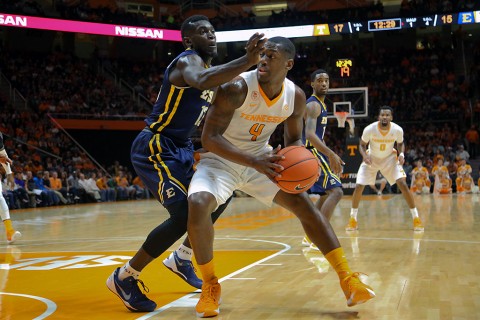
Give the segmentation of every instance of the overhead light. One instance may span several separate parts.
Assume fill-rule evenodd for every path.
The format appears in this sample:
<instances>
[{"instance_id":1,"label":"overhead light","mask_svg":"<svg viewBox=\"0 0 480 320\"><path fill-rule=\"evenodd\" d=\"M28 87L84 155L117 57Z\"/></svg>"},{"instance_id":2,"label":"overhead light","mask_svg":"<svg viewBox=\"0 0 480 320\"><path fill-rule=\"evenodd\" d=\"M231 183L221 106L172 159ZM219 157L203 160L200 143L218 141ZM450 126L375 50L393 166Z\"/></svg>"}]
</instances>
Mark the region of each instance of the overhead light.
<instances>
[{"instance_id":1,"label":"overhead light","mask_svg":"<svg viewBox=\"0 0 480 320\"><path fill-rule=\"evenodd\" d=\"M276 3L260 4L254 5L253 8L254 13L258 16L263 16L270 15L272 10L275 11L280 11L283 9L287 9L288 7L287 2L274 2Z\"/></svg>"}]
</instances>

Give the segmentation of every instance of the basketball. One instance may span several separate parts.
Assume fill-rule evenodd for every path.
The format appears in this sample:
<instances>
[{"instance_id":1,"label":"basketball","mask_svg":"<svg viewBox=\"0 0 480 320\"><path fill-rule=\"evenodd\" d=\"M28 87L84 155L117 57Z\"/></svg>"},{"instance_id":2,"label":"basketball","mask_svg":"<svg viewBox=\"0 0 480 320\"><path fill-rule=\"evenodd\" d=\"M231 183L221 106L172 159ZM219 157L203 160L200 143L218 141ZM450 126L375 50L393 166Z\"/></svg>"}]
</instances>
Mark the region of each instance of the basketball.
<instances>
[{"instance_id":1,"label":"basketball","mask_svg":"<svg viewBox=\"0 0 480 320\"><path fill-rule=\"evenodd\" d=\"M284 170L279 173L283 176L276 178L277 185L285 192L289 193L296 194L306 191L318 180L320 174L319 167L319 163L316 157L308 150L303 146L290 146L280 150L277 154L284 155L285 159L278 161L277 163L283 166Z\"/></svg>"}]
</instances>

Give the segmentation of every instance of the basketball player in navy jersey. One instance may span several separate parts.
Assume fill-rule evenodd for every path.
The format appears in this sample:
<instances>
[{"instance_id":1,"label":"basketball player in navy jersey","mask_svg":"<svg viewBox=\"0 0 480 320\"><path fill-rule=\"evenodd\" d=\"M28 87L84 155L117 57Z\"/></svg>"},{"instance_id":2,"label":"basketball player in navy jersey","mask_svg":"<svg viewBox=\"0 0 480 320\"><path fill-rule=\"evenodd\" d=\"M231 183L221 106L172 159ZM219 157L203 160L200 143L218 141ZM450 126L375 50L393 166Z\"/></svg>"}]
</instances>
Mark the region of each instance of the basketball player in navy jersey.
<instances>
[{"instance_id":1,"label":"basketball player in navy jersey","mask_svg":"<svg viewBox=\"0 0 480 320\"><path fill-rule=\"evenodd\" d=\"M198 129L214 97L216 87L230 80L259 61L265 41L262 34L255 33L246 44L246 55L220 66L211 66L211 61L217 54L215 31L207 17L196 15L186 19L181 26L181 33L185 50L172 61L165 71L163 83L152 112L145 121L147 125L139 134L133 143L131 150L131 159L136 172L143 182L169 213L170 217L150 232L146 240L132 259L123 266L115 270L107 280L107 287L119 297L129 310L146 312L153 311L156 307L156 303L146 297L139 288L138 283L145 287L139 276L144 267L164 252L186 233L188 213L187 191L193 173L194 155L193 145L190 138ZM163 262L166 266L194 287L201 288L202 282L195 274L191 260L192 250L187 237L180 247ZM226 203L212 215L213 222L226 207Z\"/></svg>"},{"instance_id":2,"label":"basketball player in navy jersey","mask_svg":"<svg viewBox=\"0 0 480 320\"><path fill-rule=\"evenodd\" d=\"M311 85L313 89L313 94L307 100L307 105L305 115L305 125L303 138L305 142L305 146L310 149L319 161L321 170L321 174L318 180L310 189L310 193L321 195L315 205L324 214L327 219L330 219L336 206L342 197L343 193L341 181L338 176L342 171L342 166L344 163L339 156L334 153L325 143L323 140L328 119L327 116L327 108L325 102L325 98L329 88L329 75L324 69L318 69L311 74ZM317 248L306 235L301 243L316 249Z\"/></svg>"},{"instance_id":3,"label":"basketball player in navy jersey","mask_svg":"<svg viewBox=\"0 0 480 320\"><path fill-rule=\"evenodd\" d=\"M255 70L243 73L231 81L219 87L217 96L207 116L202 135L202 144L209 152L202 154L189 188L189 203L188 234L191 239L197 263L203 278L202 292L196 307L197 317L212 317L218 315L221 295L221 287L215 274L213 249L214 231L210 216L215 209L224 204L235 190L241 190L265 204L270 205L274 202L295 214L299 219L306 233L320 249L337 273L349 307L365 302L375 296L372 289L360 281L358 273L351 271L341 246L329 222L309 199L307 193L292 194L282 191L277 184L273 182L283 169L277 162L283 157L277 154L279 147L272 151L268 143L271 135L280 123L284 123L284 138L285 146L303 145L302 140L303 119L306 107L305 93L291 81L286 78L288 72L294 65L295 47L289 39L282 37L272 37L265 44L265 51Z\"/></svg>"}]
</instances>

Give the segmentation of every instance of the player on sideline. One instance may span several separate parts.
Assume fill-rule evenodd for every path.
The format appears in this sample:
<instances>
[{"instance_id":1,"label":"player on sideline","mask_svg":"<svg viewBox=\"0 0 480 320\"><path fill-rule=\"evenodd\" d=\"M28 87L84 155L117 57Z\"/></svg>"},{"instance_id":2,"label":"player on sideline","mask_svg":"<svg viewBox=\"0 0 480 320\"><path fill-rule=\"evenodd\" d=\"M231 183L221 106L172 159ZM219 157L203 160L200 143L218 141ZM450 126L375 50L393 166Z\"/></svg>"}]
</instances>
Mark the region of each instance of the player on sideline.
<instances>
[{"instance_id":1,"label":"player on sideline","mask_svg":"<svg viewBox=\"0 0 480 320\"><path fill-rule=\"evenodd\" d=\"M12 223L10 217L9 209L5 199L2 193L2 186L0 182L0 215L3 222L5 226L6 231L7 243L12 244L16 241L21 238L22 234L18 231L13 228ZM7 179L10 183L13 183L13 173L11 169L11 165L12 161L8 156L4 146L2 133L0 133L0 161L5 171Z\"/></svg>"},{"instance_id":2,"label":"player on sideline","mask_svg":"<svg viewBox=\"0 0 480 320\"><path fill-rule=\"evenodd\" d=\"M155 197L169 211L170 217L150 232L142 246L131 260L113 272L107 280L107 287L118 296L130 311L150 312L156 309L156 303L146 297L140 289L138 283L148 292L143 283L139 278L140 272L152 261L164 252L186 233L188 212L187 190L193 173L194 155L193 144L190 138L197 130L207 111L213 98L216 87L232 79L258 62L266 39L262 39L263 35L256 33L247 41L245 55L224 65L211 66L211 61L217 54L215 30L206 16L195 15L186 19L181 26L182 41L186 50L175 58L166 69L163 82L152 113L145 121L147 125L139 134L133 143L131 151L131 159L136 172ZM201 288L202 282L195 274L192 263L192 250L188 239L164 261L164 265L194 287ZM212 215L211 219L216 220L227 204L227 202Z\"/></svg>"},{"instance_id":3,"label":"player on sideline","mask_svg":"<svg viewBox=\"0 0 480 320\"><path fill-rule=\"evenodd\" d=\"M203 280L202 292L196 308L197 317L209 317L218 315L221 288L214 271L213 249L214 231L210 215L218 206L223 204L237 188L270 206L272 201L290 210L299 218L306 233L320 249L337 273L349 306L360 304L374 297L374 291L359 280L359 274L351 271L341 246L328 220L311 202L306 192L299 194L285 193L272 181L283 168L275 162L284 157L276 154L280 146L273 151L268 142L272 133L281 122L285 123L284 132L285 146L302 145L303 119L306 107L305 93L285 76L294 64L295 48L291 41L282 37L275 37L268 40L265 46L266 50L257 66L256 70L244 73L230 82L220 86L215 101L207 115L202 136L202 144L209 152L202 155L189 188L189 204L188 233Z\"/></svg>"},{"instance_id":4,"label":"player on sideline","mask_svg":"<svg viewBox=\"0 0 480 320\"><path fill-rule=\"evenodd\" d=\"M414 231L423 231L424 228L420 219L418 213L413 196L408 187L406 181L406 175L402 167L405 161L404 156L405 145L404 147L403 129L398 125L392 122L393 118L393 111L391 107L387 106L381 106L379 112L378 121L369 125L364 129L359 146L359 151L363 158L363 161L357 173L356 186L352 198L352 207L349 222L345 229L348 231L353 231L358 229L357 216L359 204L365 185L370 185L375 183L376 175L379 170L391 185L396 183L403 195L410 209L413 221L413 227ZM395 141L399 152L397 160L397 152L394 148Z\"/></svg>"},{"instance_id":5,"label":"player on sideline","mask_svg":"<svg viewBox=\"0 0 480 320\"><path fill-rule=\"evenodd\" d=\"M336 206L341 199L343 195L341 180L338 176L342 171L342 166L344 163L339 156L334 153L325 143L323 140L328 119L327 116L327 108L324 101L329 88L329 75L324 69L318 69L311 74L311 85L313 89L313 94L307 100L305 118L304 139L306 147L310 149L315 156L319 161L321 170L321 174L318 180L310 189L310 193L321 195L315 205L325 216L329 221ZM306 235L301 244L309 246L314 249L318 249L310 240Z\"/></svg>"}]
</instances>

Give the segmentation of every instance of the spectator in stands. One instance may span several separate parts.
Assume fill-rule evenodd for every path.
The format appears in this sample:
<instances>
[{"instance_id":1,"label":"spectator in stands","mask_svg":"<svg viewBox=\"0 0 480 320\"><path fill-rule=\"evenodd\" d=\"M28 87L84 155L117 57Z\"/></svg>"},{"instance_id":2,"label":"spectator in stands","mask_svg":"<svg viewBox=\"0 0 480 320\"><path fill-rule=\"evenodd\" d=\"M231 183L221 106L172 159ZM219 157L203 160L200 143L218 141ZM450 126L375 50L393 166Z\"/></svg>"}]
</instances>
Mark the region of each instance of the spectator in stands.
<instances>
[{"instance_id":1,"label":"spectator in stands","mask_svg":"<svg viewBox=\"0 0 480 320\"><path fill-rule=\"evenodd\" d=\"M132 181L132 185L137 191L137 195L138 195L143 199L149 199L150 197L150 193L148 189L146 188L145 187L142 180L141 180L139 176L136 176Z\"/></svg>"},{"instance_id":2,"label":"spectator in stands","mask_svg":"<svg viewBox=\"0 0 480 320\"><path fill-rule=\"evenodd\" d=\"M60 201L63 204L67 204L68 202L67 200L60 191L61 190L57 189L58 183L61 183L56 172L55 173L57 177L54 180L56 187L52 187L52 181L53 177L50 177L50 173L46 170L43 174L43 181L46 188L50 191L54 193L59 202L56 202L55 205L58 205ZM61 189L61 184L60 185L60 189Z\"/></svg>"},{"instance_id":3,"label":"spectator in stands","mask_svg":"<svg viewBox=\"0 0 480 320\"><path fill-rule=\"evenodd\" d=\"M51 177L49 177L51 190L52 189L58 195L63 204L69 203L68 202L68 192L66 186L63 185L62 181L63 180L58 177L58 172L56 171L52 171L51 173Z\"/></svg>"},{"instance_id":4,"label":"spectator in stands","mask_svg":"<svg viewBox=\"0 0 480 320\"><path fill-rule=\"evenodd\" d=\"M95 202L99 202L101 201L101 197L99 191L99 190L95 182L95 187L90 181L85 178L85 174L81 173L79 175L78 184L79 182L79 187L84 190L86 194L89 201Z\"/></svg>"},{"instance_id":5,"label":"spectator in stands","mask_svg":"<svg viewBox=\"0 0 480 320\"><path fill-rule=\"evenodd\" d=\"M27 171L26 184L26 189L30 197L30 203L31 207L42 206L46 206L48 203L48 195L42 190L37 188L35 179L33 176L33 174L31 170Z\"/></svg>"},{"instance_id":6,"label":"spectator in stands","mask_svg":"<svg viewBox=\"0 0 480 320\"><path fill-rule=\"evenodd\" d=\"M57 204L61 201L60 200L56 194L50 189L48 185L45 185L45 181L43 178L43 171L37 171L37 175L33 178L35 182L35 188L42 191L43 192L47 195L45 205L46 206L59 205Z\"/></svg>"},{"instance_id":7,"label":"spectator in stands","mask_svg":"<svg viewBox=\"0 0 480 320\"><path fill-rule=\"evenodd\" d=\"M80 187L78 175L79 175L79 172L75 171L74 171L68 176L67 181L67 188L69 191L73 196L74 203L75 202L85 202L85 196L86 194L84 189Z\"/></svg>"},{"instance_id":8,"label":"spectator in stands","mask_svg":"<svg viewBox=\"0 0 480 320\"><path fill-rule=\"evenodd\" d=\"M15 197L19 200L20 208L24 208L29 207L29 196L26 190L25 182L26 180L22 173L17 171L15 175L14 182L15 183L14 190Z\"/></svg>"},{"instance_id":9,"label":"spectator in stands","mask_svg":"<svg viewBox=\"0 0 480 320\"><path fill-rule=\"evenodd\" d=\"M106 176L100 171L98 173L98 177L96 181L97 186L100 190L104 190L106 192L101 193L103 203L104 202L108 202L115 201L116 199L116 193L115 188L110 187L108 184L108 180Z\"/></svg>"},{"instance_id":10,"label":"spectator in stands","mask_svg":"<svg viewBox=\"0 0 480 320\"><path fill-rule=\"evenodd\" d=\"M116 176L117 189L120 195L120 199L124 200L131 199L135 199L136 191L136 190L133 186L132 187L128 181L127 177L125 175L124 171L120 170L117 177Z\"/></svg>"},{"instance_id":11,"label":"spectator in stands","mask_svg":"<svg viewBox=\"0 0 480 320\"><path fill-rule=\"evenodd\" d=\"M468 161L470 157L469 153L465 150L463 145L461 144L459 144L456 153L456 161L458 161L463 160Z\"/></svg>"}]
</instances>

